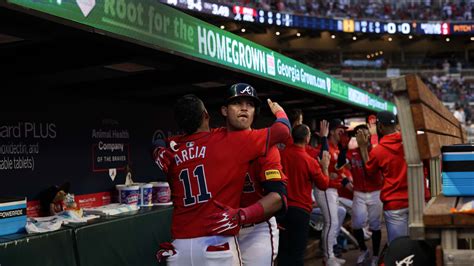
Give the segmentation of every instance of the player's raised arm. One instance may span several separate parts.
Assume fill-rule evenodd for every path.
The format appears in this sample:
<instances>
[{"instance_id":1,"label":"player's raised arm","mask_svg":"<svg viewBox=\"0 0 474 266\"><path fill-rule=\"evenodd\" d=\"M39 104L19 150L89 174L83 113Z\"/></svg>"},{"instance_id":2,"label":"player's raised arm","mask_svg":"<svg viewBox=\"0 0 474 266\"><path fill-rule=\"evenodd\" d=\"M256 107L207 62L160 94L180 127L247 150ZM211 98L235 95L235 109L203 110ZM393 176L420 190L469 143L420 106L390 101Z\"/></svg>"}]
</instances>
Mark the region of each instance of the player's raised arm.
<instances>
[{"instance_id":1,"label":"player's raised arm","mask_svg":"<svg viewBox=\"0 0 474 266\"><path fill-rule=\"evenodd\" d=\"M270 128L269 141L269 146L286 141L290 137L291 127L290 123L286 114L283 108L276 102L272 102L271 99L267 99L267 102L272 112L277 118L273 124Z\"/></svg>"}]
</instances>

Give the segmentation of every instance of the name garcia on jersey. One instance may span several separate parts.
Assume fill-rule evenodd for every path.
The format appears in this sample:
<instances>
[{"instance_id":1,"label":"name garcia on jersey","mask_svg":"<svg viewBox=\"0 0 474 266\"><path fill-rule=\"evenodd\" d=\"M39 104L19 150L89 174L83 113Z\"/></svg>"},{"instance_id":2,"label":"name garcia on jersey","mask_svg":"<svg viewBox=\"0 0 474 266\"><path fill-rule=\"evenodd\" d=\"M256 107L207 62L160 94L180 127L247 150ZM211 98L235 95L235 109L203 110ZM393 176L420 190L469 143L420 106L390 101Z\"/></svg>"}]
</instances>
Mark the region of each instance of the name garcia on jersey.
<instances>
[{"instance_id":1,"label":"name garcia on jersey","mask_svg":"<svg viewBox=\"0 0 474 266\"><path fill-rule=\"evenodd\" d=\"M174 155L176 166L177 166L189 160L200 158L204 159L206 155L206 146L202 146L202 147L198 146L194 146L194 142L189 142L187 143L186 144L186 148L180 151L177 151L175 155Z\"/></svg>"}]
</instances>

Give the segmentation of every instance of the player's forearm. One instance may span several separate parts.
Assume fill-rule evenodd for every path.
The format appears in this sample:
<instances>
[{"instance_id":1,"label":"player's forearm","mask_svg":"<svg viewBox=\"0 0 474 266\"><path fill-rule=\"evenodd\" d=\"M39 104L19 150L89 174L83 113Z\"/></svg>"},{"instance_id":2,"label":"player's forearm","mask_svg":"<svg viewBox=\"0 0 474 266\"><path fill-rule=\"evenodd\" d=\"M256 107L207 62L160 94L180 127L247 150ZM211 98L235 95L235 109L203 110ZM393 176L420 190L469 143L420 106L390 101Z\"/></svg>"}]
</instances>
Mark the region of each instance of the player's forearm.
<instances>
[{"instance_id":1,"label":"player's forearm","mask_svg":"<svg viewBox=\"0 0 474 266\"><path fill-rule=\"evenodd\" d=\"M275 115L277 119L275 121L269 129L270 134L269 139L269 146L275 145L275 144L284 142L285 141L290 137L291 132L291 127L287 116L285 112L284 111L280 111L275 114Z\"/></svg>"},{"instance_id":2,"label":"player's forearm","mask_svg":"<svg viewBox=\"0 0 474 266\"><path fill-rule=\"evenodd\" d=\"M328 140L326 136L322 136L324 137L321 137L321 147L319 157L321 160L323 156L323 154L324 151L329 151L329 147Z\"/></svg>"},{"instance_id":3,"label":"player's forearm","mask_svg":"<svg viewBox=\"0 0 474 266\"><path fill-rule=\"evenodd\" d=\"M369 158L368 150L367 147L361 147L359 148L360 150L361 156L364 163L364 164L368 162Z\"/></svg>"},{"instance_id":4,"label":"player's forearm","mask_svg":"<svg viewBox=\"0 0 474 266\"><path fill-rule=\"evenodd\" d=\"M271 217L282 208L282 198L278 193L274 192L270 192L261 199L260 198L259 203L263 206L264 212L264 220L268 219Z\"/></svg>"}]
</instances>

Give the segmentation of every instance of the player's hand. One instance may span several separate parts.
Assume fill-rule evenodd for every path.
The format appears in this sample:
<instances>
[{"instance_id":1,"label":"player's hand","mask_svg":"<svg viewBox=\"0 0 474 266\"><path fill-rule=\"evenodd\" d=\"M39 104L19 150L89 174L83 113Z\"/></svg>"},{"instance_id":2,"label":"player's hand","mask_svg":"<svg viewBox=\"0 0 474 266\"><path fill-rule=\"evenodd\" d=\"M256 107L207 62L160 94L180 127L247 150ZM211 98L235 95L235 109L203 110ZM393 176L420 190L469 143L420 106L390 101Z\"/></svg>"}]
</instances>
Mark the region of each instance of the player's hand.
<instances>
[{"instance_id":1,"label":"player's hand","mask_svg":"<svg viewBox=\"0 0 474 266\"><path fill-rule=\"evenodd\" d=\"M322 137L327 137L329 133L329 124L326 120L322 120L320 123L320 129L319 136Z\"/></svg>"},{"instance_id":2,"label":"player's hand","mask_svg":"<svg viewBox=\"0 0 474 266\"><path fill-rule=\"evenodd\" d=\"M345 149L347 149L348 145L350 141L350 138L346 132L342 131L340 134L339 142L340 148Z\"/></svg>"},{"instance_id":3,"label":"player's hand","mask_svg":"<svg viewBox=\"0 0 474 266\"><path fill-rule=\"evenodd\" d=\"M267 99L267 102L271 110L274 115L278 112L280 111L284 111L284 109L276 102L272 102L271 99Z\"/></svg>"},{"instance_id":4,"label":"player's hand","mask_svg":"<svg viewBox=\"0 0 474 266\"><path fill-rule=\"evenodd\" d=\"M153 157L156 163L162 172L163 171L166 175L168 172L168 168L171 163L173 156L172 152L167 148L163 147L158 147L156 148L155 148L153 153Z\"/></svg>"},{"instance_id":5,"label":"player's hand","mask_svg":"<svg viewBox=\"0 0 474 266\"><path fill-rule=\"evenodd\" d=\"M170 243L168 242L164 242L159 245L160 249L157 251L156 256L157 259L159 263L163 262L169 257L176 254L177 253L174 246Z\"/></svg>"},{"instance_id":6,"label":"player's hand","mask_svg":"<svg viewBox=\"0 0 474 266\"><path fill-rule=\"evenodd\" d=\"M208 217L209 220L206 226L208 232L212 235L232 235L238 232L242 223L245 219L245 216L241 209L235 209L228 206L217 201L213 200L212 201L217 208L219 212L213 214Z\"/></svg>"},{"instance_id":7,"label":"player's hand","mask_svg":"<svg viewBox=\"0 0 474 266\"><path fill-rule=\"evenodd\" d=\"M356 140L358 144L359 147L364 148L368 147L370 136L370 134L365 134L363 130L358 130L358 132L356 134Z\"/></svg>"},{"instance_id":8,"label":"player's hand","mask_svg":"<svg viewBox=\"0 0 474 266\"><path fill-rule=\"evenodd\" d=\"M347 189L352 192L353 190L353 183L352 182L348 182L345 187Z\"/></svg>"},{"instance_id":9,"label":"player's hand","mask_svg":"<svg viewBox=\"0 0 474 266\"><path fill-rule=\"evenodd\" d=\"M324 172L328 170L328 168L330 161L330 155L328 151L323 151L322 158L321 160L318 156L318 160L320 164L323 171Z\"/></svg>"}]
</instances>

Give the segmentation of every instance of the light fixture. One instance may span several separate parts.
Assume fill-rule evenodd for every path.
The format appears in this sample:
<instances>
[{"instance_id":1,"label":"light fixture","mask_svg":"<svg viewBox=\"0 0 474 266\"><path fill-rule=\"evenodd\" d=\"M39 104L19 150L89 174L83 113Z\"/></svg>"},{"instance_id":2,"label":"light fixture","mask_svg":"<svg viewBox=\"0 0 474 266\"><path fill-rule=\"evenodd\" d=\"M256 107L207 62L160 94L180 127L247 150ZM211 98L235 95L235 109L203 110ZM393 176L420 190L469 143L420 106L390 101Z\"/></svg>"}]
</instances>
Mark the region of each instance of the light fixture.
<instances>
[{"instance_id":1,"label":"light fixture","mask_svg":"<svg viewBox=\"0 0 474 266\"><path fill-rule=\"evenodd\" d=\"M297 32L296 35L298 37L302 36L301 35L301 33Z\"/></svg>"},{"instance_id":2,"label":"light fixture","mask_svg":"<svg viewBox=\"0 0 474 266\"><path fill-rule=\"evenodd\" d=\"M392 37L389 37L388 40L390 42L393 40Z\"/></svg>"},{"instance_id":3,"label":"light fixture","mask_svg":"<svg viewBox=\"0 0 474 266\"><path fill-rule=\"evenodd\" d=\"M331 34L331 38L334 39L337 37L333 34L332 36ZM474 38L473 36L471 39Z\"/></svg>"},{"instance_id":4,"label":"light fixture","mask_svg":"<svg viewBox=\"0 0 474 266\"><path fill-rule=\"evenodd\" d=\"M408 36L409 39L413 39L413 36L411 35Z\"/></svg>"},{"instance_id":5,"label":"light fixture","mask_svg":"<svg viewBox=\"0 0 474 266\"><path fill-rule=\"evenodd\" d=\"M383 55L383 51L380 51L379 54L382 55Z\"/></svg>"},{"instance_id":6,"label":"light fixture","mask_svg":"<svg viewBox=\"0 0 474 266\"><path fill-rule=\"evenodd\" d=\"M354 41L358 39L356 38L358 37L354 36L352 38Z\"/></svg>"},{"instance_id":7,"label":"light fixture","mask_svg":"<svg viewBox=\"0 0 474 266\"><path fill-rule=\"evenodd\" d=\"M280 32L278 31L274 33L278 36L280 35Z\"/></svg>"},{"instance_id":8,"label":"light fixture","mask_svg":"<svg viewBox=\"0 0 474 266\"><path fill-rule=\"evenodd\" d=\"M372 52L371 57L375 57L375 56Z\"/></svg>"},{"instance_id":9,"label":"light fixture","mask_svg":"<svg viewBox=\"0 0 474 266\"><path fill-rule=\"evenodd\" d=\"M245 28L242 28L241 31L242 32L244 33L246 30Z\"/></svg>"},{"instance_id":10,"label":"light fixture","mask_svg":"<svg viewBox=\"0 0 474 266\"><path fill-rule=\"evenodd\" d=\"M445 38L446 42L450 42L450 38L446 38L446 40Z\"/></svg>"},{"instance_id":11,"label":"light fixture","mask_svg":"<svg viewBox=\"0 0 474 266\"><path fill-rule=\"evenodd\" d=\"M474 41L474 37L470 37L470 40L473 41Z\"/></svg>"},{"instance_id":12,"label":"light fixture","mask_svg":"<svg viewBox=\"0 0 474 266\"><path fill-rule=\"evenodd\" d=\"M221 29L225 29L225 26L223 25L220 26Z\"/></svg>"},{"instance_id":13,"label":"light fixture","mask_svg":"<svg viewBox=\"0 0 474 266\"><path fill-rule=\"evenodd\" d=\"M378 56L380 54L377 52L376 51L375 56Z\"/></svg>"},{"instance_id":14,"label":"light fixture","mask_svg":"<svg viewBox=\"0 0 474 266\"><path fill-rule=\"evenodd\" d=\"M367 59L370 59L370 55L367 55Z\"/></svg>"}]
</instances>

